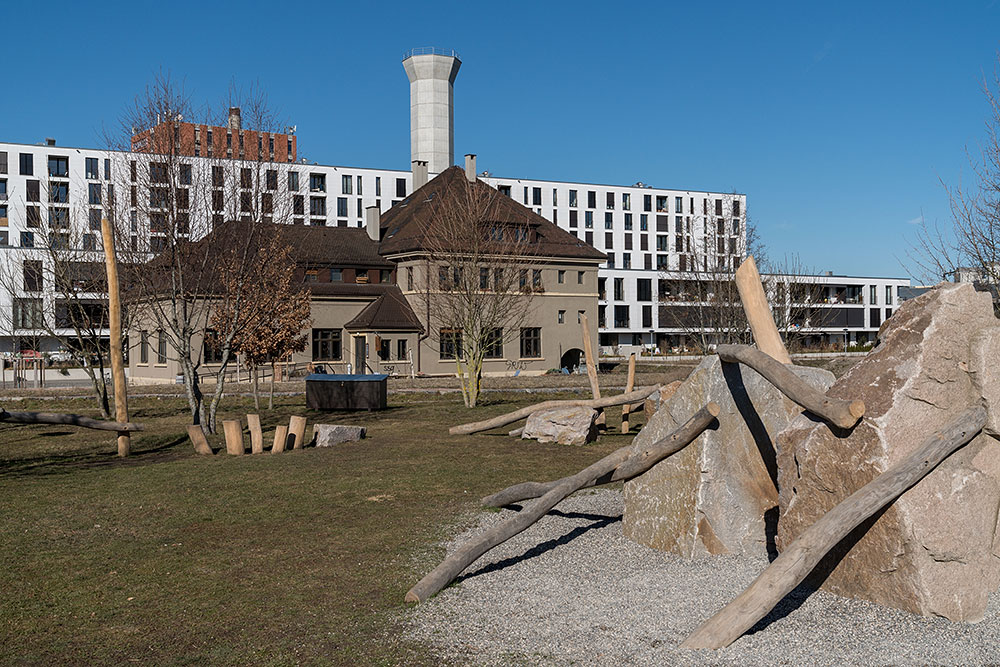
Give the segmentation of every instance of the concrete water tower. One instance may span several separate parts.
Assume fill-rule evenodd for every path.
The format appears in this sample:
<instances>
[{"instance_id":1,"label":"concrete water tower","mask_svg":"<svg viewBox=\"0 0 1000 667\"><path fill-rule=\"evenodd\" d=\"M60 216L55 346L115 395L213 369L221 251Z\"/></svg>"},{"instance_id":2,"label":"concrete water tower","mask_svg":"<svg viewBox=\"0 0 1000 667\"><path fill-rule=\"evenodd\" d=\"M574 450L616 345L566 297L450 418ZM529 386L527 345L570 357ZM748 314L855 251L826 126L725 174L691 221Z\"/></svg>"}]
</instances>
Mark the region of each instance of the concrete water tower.
<instances>
[{"instance_id":1,"label":"concrete water tower","mask_svg":"<svg viewBox=\"0 0 1000 667\"><path fill-rule=\"evenodd\" d=\"M404 55L403 64L410 83L411 161L426 161L428 172L439 173L452 166L454 155L454 130L453 85L461 64L458 53L452 50L426 47L413 49Z\"/></svg>"}]
</instances>

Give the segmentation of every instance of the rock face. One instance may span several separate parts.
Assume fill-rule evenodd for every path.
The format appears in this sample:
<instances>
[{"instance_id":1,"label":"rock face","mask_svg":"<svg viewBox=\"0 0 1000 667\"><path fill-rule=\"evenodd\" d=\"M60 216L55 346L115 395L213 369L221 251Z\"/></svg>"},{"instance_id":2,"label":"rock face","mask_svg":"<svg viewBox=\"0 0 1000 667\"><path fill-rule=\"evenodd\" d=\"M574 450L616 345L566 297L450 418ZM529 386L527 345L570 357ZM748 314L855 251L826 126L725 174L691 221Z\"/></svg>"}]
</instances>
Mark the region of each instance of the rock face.
<instances>
[{"instance_id":1,"label":"rock face","mask_svg":"<svg viewBox=\"0 0 1000 667\"><path fill-rule=\"evenodd\" d=\"M1000 347L1000 334L989 294L975 292L971 285L945 284L903 304L880 330L880 344L833 385L828 394L842 398L862 398L867 406L864 419L848 433L836 432L825 424L800 415L778 436L780 507L778 546L785 545L851 493L866 484L971 405L985 398L991 425L995 425L1000 399L1000 374L996 369ZM1000 543L996 532L1000 500L1000 443L983 432L848 538L817 569L813 582L836 594L863 599L925 615L939 615L955 621L977 621L983 617L988 596L1000 583Z\"/></svg>"},{"instance_id":2,"label":"rock face","mask_svg":"<svg viewBox=\"0 0 1000 667\"><path fill-rule=\"evenodd\" d=\"M597 430L595 422L598 412L588 407L563 407L539 411L532 414L527 418L526 423L521 435L522 439L534 439L544 443L553 442L569 445L584 445L597 439Z\"/></svg>"},{"instance_id":3,"label":"rock face","mask_svg":"<svg viewBox=\"0 0 1000 667\"><path fill-rule=\"evenodd\" d=\"M705 358L652 417L633 442L637 450L662 439L711 400L720 405L719 429L707 431L683 450L665 460L640 477L625 484L624 535L644 545L688 557L725 553L767 555L770 537L773 541L777 502L775 452L772 440L801 410L756 372L740 364L723 364L715 355ZM822 369L791 367L798 376L822 392L834 382L834 375Z\"/></svg>"},{"instance_id":4,"label":"rock face","mask_svg":"<svg viewBox=\"0 0 1000 667\"><path fill-rule=\"evenodd\" d=\"M646 418L647 423L663 403L664 404L684 382L680 380L676 380L662 387L659 391L652 394L644 400L643 408Z\"/></svg>"},{"instance_id":5,"label":"rock face","mask_svg":"<svg viewBox=\"0 0 1000 667\"><path fill-rule=\"evenodd\" d=\"M330 447L345 442L357 441L365 437L365 428L357 426L325 424L316 424L314 427L314 433L315 443L317 447Z\"/></svg>"}]
</instances>

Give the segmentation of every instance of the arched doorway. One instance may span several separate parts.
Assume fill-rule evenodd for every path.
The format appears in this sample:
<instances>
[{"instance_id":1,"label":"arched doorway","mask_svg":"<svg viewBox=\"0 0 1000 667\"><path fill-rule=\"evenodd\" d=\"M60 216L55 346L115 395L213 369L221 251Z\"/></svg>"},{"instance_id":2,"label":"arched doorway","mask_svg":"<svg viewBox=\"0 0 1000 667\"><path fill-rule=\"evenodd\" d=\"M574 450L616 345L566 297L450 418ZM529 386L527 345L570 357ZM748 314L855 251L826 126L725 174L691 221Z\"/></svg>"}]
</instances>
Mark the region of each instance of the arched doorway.
<instances>
[{"instance_id":1,"label":"arched doorway","mask_svg":"<svg viewBox=\"0 0 1000 667\"><path fill-rule=\"evenodd\" d=\"M560 361L560 368L565 368L571 371L580 365L584 353L581 349L573 348L563 354Z\"/></svg>"}]
</instances>

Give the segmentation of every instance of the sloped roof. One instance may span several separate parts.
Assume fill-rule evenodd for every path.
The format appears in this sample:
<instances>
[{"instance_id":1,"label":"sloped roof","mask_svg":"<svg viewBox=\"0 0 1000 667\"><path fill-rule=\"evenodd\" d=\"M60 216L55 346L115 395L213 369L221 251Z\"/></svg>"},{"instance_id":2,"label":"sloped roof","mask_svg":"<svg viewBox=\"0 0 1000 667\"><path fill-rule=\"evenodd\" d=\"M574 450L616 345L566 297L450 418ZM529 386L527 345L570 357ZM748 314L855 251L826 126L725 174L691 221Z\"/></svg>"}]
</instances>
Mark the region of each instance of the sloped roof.
<instances>
[{"instance_id":1,"label":"sloped roof","mask_svg":"<svg viewBox=\"0 0 1000 667\"><path fill-rule=\"evenodd\" d=\"M379 251L379 244L372 240L364 228L307 226L282 224L276 225L282 238L292 247L293 256L298 264L321 264L342 267L372 267L393 268L394 264L383 257Z\"/></svg>"},{"instance_id":2,"label":"sloped roof","mask_svg":"<svg viewBox=\"0 0 1000 667\"><path fill-rule=\"evenodd\" d=\"M354 318L344 325L345 329L352 331L372 331L393 330L422 331L422 326L409 304L397 286L389 285L382 295L368 305Z\"/></svg>"},{"instance_id":3,"label":"sloped roof","mask_svg":"<svg viewBox=\"0 0 1000 667\"><path fill-rule=\"evenodd\" d=\"M383 255L391 256L409 252L418 252L427 248L426 237L441 203L455 197L467 183L473 188L489 190L492 196L496 196L496 222L527 225L537 232L537 243L534 248L538 255L546 257L573 258L603 261L607 256L573 235L507 196L500 195L489 185L477 179L474 183L468 183L464 170L457 166L451 166L381 216L381 238L380 251Z\"/></svg>"}]
</instances>

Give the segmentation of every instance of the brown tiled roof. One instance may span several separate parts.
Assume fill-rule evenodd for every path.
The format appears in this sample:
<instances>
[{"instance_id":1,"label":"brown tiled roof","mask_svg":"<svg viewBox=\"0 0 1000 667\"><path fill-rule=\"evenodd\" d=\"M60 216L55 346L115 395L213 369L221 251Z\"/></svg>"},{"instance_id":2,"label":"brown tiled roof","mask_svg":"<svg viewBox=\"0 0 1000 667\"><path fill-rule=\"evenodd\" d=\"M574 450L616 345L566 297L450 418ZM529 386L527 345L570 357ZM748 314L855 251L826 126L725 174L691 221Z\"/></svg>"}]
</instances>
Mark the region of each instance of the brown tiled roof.
<instances>
[{"instance_id":1,"label":"brown tiled roof","mask_svg":"<svg viewBox=\"0 0 1000 667\"><path fill-rule=\"evenodd\" d=\"M345 324L344 328L350 331L374 331L391 330L422 331L422 326L406 299L396 285L390 285L388 289L374 301L366 306L355 318Z\"/></svg>"},{"instance_id":2,"label":"brown tiled roof","mask_svg":"<svg viewBox=\"0 0 1000 667\"><path fill-rule=\"evenodd\" d=\"M455 196L467 182L464 170L456 165L447 169L384 214L381 219L381 238L380 251L385 257L411 252L418 252L427 248L426 235L440 202ZM496 201L498 222L528 225L537 232L537 244L534 250L542 257L574 258L600 261L606 258L605 254L510 198L500 195ZM474 188L487 188L496 196L496 190L478 179L470 185Z\"/></svg>"},{"instance_id":3,"label":"brown tiled roof","mask_svg":"<svg viewBox=\"0 0 1000 667\"><path fill-rule=\"evenodd\" d=\"M393 268L394 264L383 257L379 252L379 244L370 239L365 228L304 226L300 225L276 225L280 230L280 234L293 249L293 256L298 263L313 265L319 264L339 267L386 268Z\"/></svg>"},{"instance_id":4,"label":"brown tiled roof","mask_svg":"<svg viewBox=\"0 0 1000 667\"><path fill-rule=\"evenodd\" d=\"M365 297L370 298L382 296L388 291L398 290L397 285L386 283L375 283L371 284L338 282L314 282L306 283L306 287L316 296L353 297Z\"/></svg>"}]
</instances>

